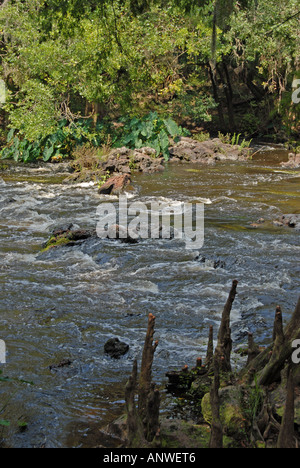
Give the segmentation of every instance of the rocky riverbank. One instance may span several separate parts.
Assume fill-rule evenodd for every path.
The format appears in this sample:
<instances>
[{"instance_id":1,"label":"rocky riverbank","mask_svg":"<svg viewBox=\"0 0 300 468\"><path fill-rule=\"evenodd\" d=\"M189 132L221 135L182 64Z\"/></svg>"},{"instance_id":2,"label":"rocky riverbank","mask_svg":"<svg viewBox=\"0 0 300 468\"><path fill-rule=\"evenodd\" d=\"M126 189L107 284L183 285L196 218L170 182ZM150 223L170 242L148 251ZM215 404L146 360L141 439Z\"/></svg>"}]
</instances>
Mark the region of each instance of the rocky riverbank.
<instances>
[{"instance_id":1,"label":"rocky riverbank","mask_svg":"<svg viewBox=\"0 0 300 468\"><path fill-rule=\"evenodd\" d=\"M107 175L118 174L130 174L134 172L140 172L145 174L149 174L164 171L166 161L161 157L157 157L154 148L146 147L132 150L126 147L119 148L111 149L105 157L101 159L96 159L90 155L81 158L80 162L76 159L70 163L69 168L72 174L67 177L64 182L70 183L95 180L99 180ZM177 143L171 144L169 151L170 156L169 163L186 163L190 162L208 165L213 165L220 161L231 161L246 160L251 157L251 150L237 145L233 145L222 142L219 138L211 139L201 142L189 137L181 137Z\"/></svg>"}]
</instances>

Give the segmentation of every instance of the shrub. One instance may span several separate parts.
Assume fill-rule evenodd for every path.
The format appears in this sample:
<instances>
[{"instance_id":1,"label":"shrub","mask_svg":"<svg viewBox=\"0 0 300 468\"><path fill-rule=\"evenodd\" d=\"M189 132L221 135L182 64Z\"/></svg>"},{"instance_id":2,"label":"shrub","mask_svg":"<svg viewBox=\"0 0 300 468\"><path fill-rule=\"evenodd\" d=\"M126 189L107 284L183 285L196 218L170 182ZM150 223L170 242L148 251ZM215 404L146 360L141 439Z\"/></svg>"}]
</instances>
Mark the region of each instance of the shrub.
<instances>
[{"instance_id":1,"label":"shrub","mask_svg":"<svg viewBox=\"0 0 300 468\"><path fill-rule=\"evenodd\" d=\"M169 158L169 150L170 142L169 138L172 138L176 142L180 136L186 136L190 134L189 130L184 129L180 126L171 118L162 118L158 116L157 112L152 112L143 118L134 117L129 119L127 117L119 119L124 125L118 129L117 137L112 146L119 147L125 146L131 149L140 148L144 146L148 146L156 150L156 156L162 155L167 161Z\"/></svg>"}]
</instances>

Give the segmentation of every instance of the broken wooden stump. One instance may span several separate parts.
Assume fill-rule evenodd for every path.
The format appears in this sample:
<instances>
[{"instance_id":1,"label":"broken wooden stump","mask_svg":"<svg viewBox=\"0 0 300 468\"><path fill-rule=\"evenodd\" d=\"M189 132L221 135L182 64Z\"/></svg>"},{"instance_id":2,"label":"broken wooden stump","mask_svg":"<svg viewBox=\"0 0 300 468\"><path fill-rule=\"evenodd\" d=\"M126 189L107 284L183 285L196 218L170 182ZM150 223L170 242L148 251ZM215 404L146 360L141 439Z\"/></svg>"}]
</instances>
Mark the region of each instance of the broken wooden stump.
<instances>
[{"instance_id":1,"label":"broken wooden stump","mask_svg":"<svg viewBox=\"0 0 300 468\"><path fill-rule=\"evenodd\" d=\"M137 386L137 376L138 372L137 365L137 360L135 360L133 366L132 373L125 387L125 398L127 418L127 433L128 443L129 447L137 447L145 445L144 434L142 424L138 416L136 407L135 398Z\"/></svg>"},{"instance_id":2,"label":"broken wooden stump","mask_svg":"<svg viewBox=\"0 0 300 468\"><path fill-rule=\"evenodd\" d=\"M223 359L221 363L221 371L226 372L231 372L231 362L230 362L232 347L231 331L230 324L230 315L232 307L235 297L237 293L236 288L237 290L238 281L234 280L226 303L223 310L221 322L219 329L218 336L218 347L220 348L220 352L223 356Z\"/></svg>"},{"instance_id":3,"label":"broken wooden stump","mask_svg":"<svg viewBox=\"0 0 300 468\"><path fill-rule=\"evenodd\" d=\"M277 442L277 448L295 448L294 416L295 411L294 408L294 383L293 378L292 367L290 364L288 367L287 390L285 406L284 414L282 420L279 434Z\"/></svg>"},{"instance_id":4,"label":"broken wooden stump","mask_svg":"<svg viewBox=\"0 0 300 468\"><path fill-rule=\"evenodd\" d=\"M213 343L213 326L211 325L210 324L209 333L207 348L205 363L205 364L207 368L209 372L213 363L213 356L214 352Z\"/></svg>"},{"instance_id":5,"label":"broken wooden stump","mask_svg":"<svg viewBox=\"0 0 300 468\"><path fill-rule=\"evenodd\" d=\"M257 359L257 363L252 363L258 372L260 370L259 384L265 386L269 385L276 381L280 380L280 374L286 363L286 361L290 359L293 351L292 342L296 339L300 339L300 296L298 302L298 303L290 321L284 331L282 325L282 319L281 310L279 306L276 309L274 324L273 338L274 340L272 345L264 352L262 357L258 356ZM265 357L264 364L263 368L259 367L263 357Z\"/></svg>"},{"instance_id":6,"label":"broken wooden stump","mask_svg":"<svg viewBox=\"0 0 300 468\"><path fill-rule=\"evenodd\" d=\"M223 448L223 430L220 418L220 400L219 396L220 378L220 372L222 357L217 347L214 355L213 364L213 370L214 374L213 381L210 392L210 402L212 415L211 430L209 445L209 448Z\"/></svg>"},{"instance_id":7,"label":"broken wooden stump","mask_svg":"<svg viewBox=\"0 0 300 468\"><path fill-rule=\"evenodd\" d=\"M140 416L143 421L147 420L148 413L147 408L147 401L149 393L152 380L152 367L154 355L156 349L158 344L157 340L153 345L153 338L155 331L154 329L155 325L155 316L150 313L148 317L148 326L143 350L140 376L139 380L138 395L138 411Z\"/></svg>"},{"instance_id":8,"label":"broken wooden stump","mask_svg":"<svg viewBox=\"0 0 300 468\"><path fill-rule=\"evenodd\" d=\"M125 396L127 415L127 421L128 439L129 447L140 447L149 445L154 439L159 432L159 419L160 397L159 391L155 387L155 383L152 382L152 367L154 354L159 341L157 341L153 344L154 329L155 323L155 316L150 313L148 317L148 326L143 350L140 375L138 379L137 372L137 361L134 362L132 373L127 383L125 391ZM138 396L137 407L135 400L136 392Z\"/></svg>"},{"instance_id":9,"label":"broken wooden stump","mask_svg":"<svg viewBox=\"0 0 300 468\"><path fill-rule=\"evenodd\" d=\"M261 351L258 345L255 344L252 333L248 333L248 348L247 355L248 353L247 364L246 363L247 367L255 358L255 357L259 355Z\"/></svg>"}]
</instances>

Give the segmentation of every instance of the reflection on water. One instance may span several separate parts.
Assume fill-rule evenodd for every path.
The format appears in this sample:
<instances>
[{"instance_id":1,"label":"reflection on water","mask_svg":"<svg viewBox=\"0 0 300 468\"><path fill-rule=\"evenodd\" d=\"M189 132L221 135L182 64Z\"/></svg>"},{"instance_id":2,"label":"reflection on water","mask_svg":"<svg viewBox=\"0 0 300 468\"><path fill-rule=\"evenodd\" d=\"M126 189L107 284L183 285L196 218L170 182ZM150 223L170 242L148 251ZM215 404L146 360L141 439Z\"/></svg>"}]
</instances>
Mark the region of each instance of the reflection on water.
<instances>
[{"instance_id":1,"label":"reflection on water","mask_svg":"<svg viewBox=\"0 0 300 468\"><path fill-rule=\"evenodd\" d=\"M234 344L246 342L248 330L254 333L256 341L264 344L272 334L274 312L277 304L281 304L286 321L294 308L299 292L299 231L274 226L272 222L284 213L299 213L300 203L299 172L282 170L278 162L287 155L272 151L263 154L248 163L221 163L211 167L186 164L168 167L164 173L149 176L135 175L134 182L139 191L136 198L145 202L163 197L176 201L195 201L205 199L205 241L203 249L189 252L180 240L144 240L135 246L106 240L89 239L77 246L59 248L41 254L41 248L53 228L71 222L78 227L95 229L97 222L96 209L100 201L96 186L81 184L74 186L61 185L59 173L49 178L45 172L29 169L26 181L19 173L0 175L0 338L5 340L7 347L7 364L4 371L12 377L33 381L34 385L15 382L1 384L1 402L13 394L0 418L11 418L11 428L5 430L5 441L9 446L84 447L108 444L98 429L122 412L124 403L124 387L135 357L140 357L146 330L148 312L156 315L156 337L159 341L153 368L154 378L163 388L166 370L186 364L194 365L196 357L205 353L209 325L213 324L216 330L233 279L239 280L238 293L232 312L232 328ZM129 353L117 361L104 354L103 346L109 337L117 337L130 345ZM28 422L27 431L15 431L18 420ZM67 358L70 365L49 369ZM250 224L262 218L266 221L255 228Z\"/></svg>"}]
</instances>

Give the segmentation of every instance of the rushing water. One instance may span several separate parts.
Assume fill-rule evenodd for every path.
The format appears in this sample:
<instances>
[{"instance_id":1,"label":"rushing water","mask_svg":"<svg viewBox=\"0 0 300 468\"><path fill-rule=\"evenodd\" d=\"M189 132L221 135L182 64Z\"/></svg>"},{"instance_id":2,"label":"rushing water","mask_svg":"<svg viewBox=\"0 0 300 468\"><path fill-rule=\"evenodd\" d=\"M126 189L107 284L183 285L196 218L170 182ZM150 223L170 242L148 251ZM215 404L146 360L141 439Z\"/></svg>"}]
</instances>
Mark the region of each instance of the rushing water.
<instances>
[{"instance_id":1,"label":"rushing water","mask_svg":"<svg viewBox=\"0 0 300 468\"><path fill-rule=\"evenodd\" d=\"M197 357L205 354L209 325L213 323L216 335L221 313L233 279L239 280L238 291L231 316L234 345L246 343L248 330L253 332L257 343L267 343L272 334L274 312L277 304L282 306L285 322L289 318L299 296L300 256L299 231L272 225L282 213L300 213L300 172L281 169L279 161L287 158L284 152L266 151L249 162L221 163L210 167L190 164L171 165L162 173L150 176L136 175L133 182L139 191L134 198L144 201L163 199L174 201L205 201L205 242L202 249L190 252L180 240L145 240L135 245L99 239L89 239L77 246L61 247L41 254L41 249L53 228L71 222L76 226L95 229L97 222L97 207L102 200L97 193L97 187L90 184L66 185L60 183L60 174L50 173L43 168L29 168L24 177L24 170L0 173L0 338L6 341L8 363L0 368L12 378L33 381L32 385L16 381L1 383L0 419L11 419L11 426L2 432L6 445L14 447L88 447L106 443L98 429L123 411L124 403L124 387L135 357L140 359L149 311L156 316L156 338L159 342L154 361L153 371L154 379L162 388L166 382L165 372L170 369L194 364ZM111 337L117 337L131 346L129 352L118 361L104 354L104 343ZM49 366L68 358L72 365L50 370ZM15 430L19 421L27 421L26 431ZM260 218L266 219L257 229L249 225Z\"/></svg>"}]
</instances>

